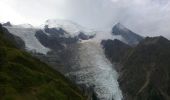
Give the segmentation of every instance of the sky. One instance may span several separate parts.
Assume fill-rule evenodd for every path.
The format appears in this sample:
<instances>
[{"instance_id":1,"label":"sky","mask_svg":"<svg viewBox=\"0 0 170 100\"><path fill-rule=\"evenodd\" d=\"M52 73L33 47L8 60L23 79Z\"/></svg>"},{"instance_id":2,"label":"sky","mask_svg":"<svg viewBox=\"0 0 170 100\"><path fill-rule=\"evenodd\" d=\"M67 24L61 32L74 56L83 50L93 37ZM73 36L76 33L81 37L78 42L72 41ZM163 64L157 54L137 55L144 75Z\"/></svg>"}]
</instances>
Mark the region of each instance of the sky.
<instances>
[{"instance_id":1,"label":"sky","mask_svg":"<svg viewBox=\"0 0 170 100\"><path fill-rule=\"evenodd\" d=\"M170 0L0 0L0 22L10 21L11 22L15 24L29 23L34 25L37 26L43 24L46 20L51 19L59 19L70 20L88 28L92 28L98 30L111 29L114 25L115 24L119 22L121 23L128 28L137 33L143 36L153 36L162 35L170 39Z\"/></svg>"}]
</instances>

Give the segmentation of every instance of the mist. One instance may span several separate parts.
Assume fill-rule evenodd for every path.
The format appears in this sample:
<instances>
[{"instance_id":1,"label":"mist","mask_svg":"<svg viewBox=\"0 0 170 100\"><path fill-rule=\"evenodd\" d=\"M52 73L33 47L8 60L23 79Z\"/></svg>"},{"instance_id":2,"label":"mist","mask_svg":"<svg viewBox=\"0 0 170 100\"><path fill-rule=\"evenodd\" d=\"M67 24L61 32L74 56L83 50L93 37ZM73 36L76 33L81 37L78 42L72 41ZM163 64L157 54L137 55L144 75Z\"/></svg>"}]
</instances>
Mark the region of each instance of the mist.
<instances>
[{"instance_id":1,"label":"mist","mask_svg":"<svg viewBox=\"0 0 170 100\"><path fill-rule=\"evenodd\" d=\"M153 36L162 35L166 37L170 38L170 1L168 0L1 0L0 3L0 21L10 21L16 24L27 23L29 23L37 26L42 24L48 19L59 19L70 20L75 22L85 27L98 30L111 29L114 25L115 24L119 22L121 23L128 28L139 34L143 36Z\"/></svg>"}]
</instances>

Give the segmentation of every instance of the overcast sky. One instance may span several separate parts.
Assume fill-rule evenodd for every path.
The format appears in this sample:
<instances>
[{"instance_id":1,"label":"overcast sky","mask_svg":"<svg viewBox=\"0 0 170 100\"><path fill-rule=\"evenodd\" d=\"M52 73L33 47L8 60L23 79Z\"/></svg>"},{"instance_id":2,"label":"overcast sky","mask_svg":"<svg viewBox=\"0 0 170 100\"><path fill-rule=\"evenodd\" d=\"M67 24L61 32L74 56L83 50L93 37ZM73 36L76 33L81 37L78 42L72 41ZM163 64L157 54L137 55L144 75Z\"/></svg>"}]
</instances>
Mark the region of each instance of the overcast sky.
<instances>
[{"instance_id":1,"label":"overcast sky","mask_svg":"<svg viewBox=\"0 0 170 100\"><path fill-rule=\"evenodd\" d=\"M159 35L163 35L169 38L170 38L170 0L0 0L0 22L9 21L10 21L15 24L28 23L35 25L39 25L44 23L46 19L62 19L71 20L85 27L90 28L95 28L96 30L103 29L111 28L112 26L118 22L120 22L133 31L144 36L148 35L152 36Z\"/></svg>"}]
</instances>

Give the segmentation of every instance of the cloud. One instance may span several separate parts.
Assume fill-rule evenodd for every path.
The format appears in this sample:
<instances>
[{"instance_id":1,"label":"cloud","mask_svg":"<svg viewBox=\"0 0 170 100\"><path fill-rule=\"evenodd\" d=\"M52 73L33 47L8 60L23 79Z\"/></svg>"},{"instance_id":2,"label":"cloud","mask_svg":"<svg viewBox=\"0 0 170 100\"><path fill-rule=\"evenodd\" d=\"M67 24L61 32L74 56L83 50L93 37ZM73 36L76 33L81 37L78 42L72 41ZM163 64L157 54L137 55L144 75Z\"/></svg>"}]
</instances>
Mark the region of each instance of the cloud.
<instances>
[{"instance_id":1,"label":"cloud","mask_svg":"<svg viewBox=\"0 0 170 100\"><path fill-rule=\"evenodd\" d=\"M45 20L53 18L58 18L60 19L65 17L63 16L67 16L63 13L66 13L65 8L66 8L66 4L65 0L2 0L1 3L3 3L7 5L12 9L14 9L9 12L6 10L4 10L8 13L9 13L13 12L14 11L19 14L23 16L24 19L26 19L25 22L28 23L26 22L36 25L42 24ZM18 17L14 15L13 18ZM22 22L18 20L18 23L20 23Z\"/></svg>"},{"instance_id":2,"label":"cloud","mask_svg":"<svg viewBox=\"0 0 170 100\"><path fill-rule=\"evenodd\" d=\"M170 38L170 10L170 1L168 0L68 0L71 2L69 3L70 7L68 8L72 8L70 11L72 16L70 17L69 15L69 18L73 19L81 24L86 26L95 28L100 29L111 27L118 22L120 22L129 28L138 33L144 36L148 35L150 36L163 35Z\"/></svg>"},{"instance_id":3,"label":"cloud","mask_svg":"<svg viewBox=\"0 0 170 100\"><path fill-rule=\"evenodd\" d=\"M135 32L145 36L147 35L152 36L159 35L163 35L170 38L170 13L170 0L1 0L0 4L3 5L2 3L7 4L5 5L12 9L4 10L7 12L5 13L0 13L8 18L1 18L3 19L17 21L14 19L17 19L19 24L20 23L24 21L35 24L36 25L43 23L45 20L50 19L65 19L74 21L78 23L83 26L90 28L94 28L98 30L101 30L113 27L115 23L120 22ZM14 17L9 17L12 13ZM22 19L21 21L19 20L18 19Z\"/></svg>"},{"instance_id":4,"label":"cloud","mask_svg":"<svg viewBox=\"0 0 170 100\"><path fill-rule=\"evenodd\" d=\"M12 8L7 4L4 2L0 2L0 20L1 22L4 21L2 22L6 21L10 21L11 20L16 23L19 22L16 20L20 20L20 22L24 22L25 20L23 16L18 13L14 10L12 9L14 8Z\"/></svg>"}]
</instances>

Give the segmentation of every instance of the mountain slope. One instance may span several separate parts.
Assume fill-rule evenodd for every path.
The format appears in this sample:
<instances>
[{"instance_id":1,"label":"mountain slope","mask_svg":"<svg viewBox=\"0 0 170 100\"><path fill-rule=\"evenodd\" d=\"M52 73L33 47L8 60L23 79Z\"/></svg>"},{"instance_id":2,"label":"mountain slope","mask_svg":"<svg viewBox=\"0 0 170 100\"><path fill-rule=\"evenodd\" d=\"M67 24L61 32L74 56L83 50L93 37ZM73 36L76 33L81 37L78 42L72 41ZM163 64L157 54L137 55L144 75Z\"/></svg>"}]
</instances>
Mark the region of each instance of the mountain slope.
<instances>
[{"instance_id":1,"label":"mountain slope","mask_svg":"<svg viewBox=\"0 0 170 100\"><path fill-rule=\"evenodd\" d=\"M122 63L124 67L123 68L121 72L122 74L119 79L120 85L125 97L125 100L170 100L170 66L169 68L170 62L170 41L163 37L156 37L150 38L148 37L144 40L129 53L126 57Z\"/></svg>"},{"instance_id":2,"label":"mountain slope","mask_svg":"<svg viewBox=\"0 0 170 100\"><path fill-rule=\"evenodd\" d=\"M16 38L12 37L8 37L5 32L7 31L0 25L0 46L1 44L0 51L0 99L3 100L85 100L85 98L78 89L67 80L59 73L55 71L49 67L45 64L41 62L27 53L22 51L17 48L16 47L13 40Z\"/></svg>"},{"instance_id":3,"label":"mountain slope","mask_svg":"<svg viewBox=\"0 0 170 100\"><path fill-rule=\"evenodd\" d=\"M105 55L107 56L110 61L111 59L111 62L115 62L113 63L120 62L121 61L128 51L129 50L132 48L128 45L124 43L119 40L115 39L116 40L103 40L101 43L105 51Z\"/></svg>"}]
</instances>

